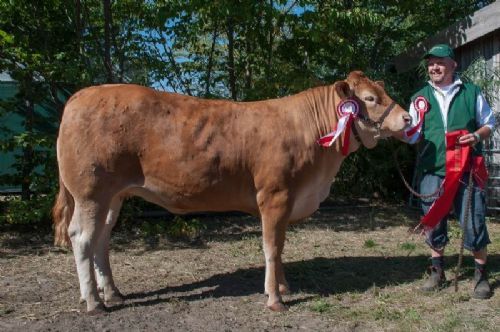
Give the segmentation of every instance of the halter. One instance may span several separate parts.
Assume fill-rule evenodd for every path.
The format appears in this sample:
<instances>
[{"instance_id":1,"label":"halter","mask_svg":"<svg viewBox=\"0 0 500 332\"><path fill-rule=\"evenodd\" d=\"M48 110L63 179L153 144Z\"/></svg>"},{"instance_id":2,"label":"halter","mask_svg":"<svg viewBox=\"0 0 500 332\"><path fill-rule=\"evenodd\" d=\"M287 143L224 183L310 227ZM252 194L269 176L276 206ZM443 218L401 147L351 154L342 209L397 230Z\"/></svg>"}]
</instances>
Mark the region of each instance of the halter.
<instances>
[{"instance_id":1,"label":"halter","mask_svg":"<svg viewBox=\"0 0 500 332\"><path fill-rule=\"evenodd\" d=\"M358 118L363 122L368 125L373 127L377 130L377 134L373 137L376 139L379 139L381 135L380 132L381 127L386 118L389 114L394 108L396 104L397 103L393 101L385 110L384 112L377 121L374 121L367 117L366 117L360 113L359 117ZM355 126L352 126L354 136L362 145L362 140L361 140L358 132Z\"/></svg>"},{"instance_id":2,"label":"halter","mask_svg":"<svg viewBox=\"0 0 500 332\"><path fill-rule=\"evenodd\" d=\"M351 129L355 138L361 145L365 145L361 139L355 125L352 125L356 119L358 119L370 126L376 127L377 133L374 137L376 139L380 138L381 134L380 133L381 127L385 119L392 110L396 104L394 101L388 106L378 120L374 121L362 115L359 111L359 107L358 102L352 99L347 99L337 105L337 123L333 129L333 131L325 135L320 137L317 141L318 144L325 147L331 146L336 139L344 132L344 143L342 149L342 153L345 157L348 153L349 145L349 136Z\"/></svg>"}]
</instances>

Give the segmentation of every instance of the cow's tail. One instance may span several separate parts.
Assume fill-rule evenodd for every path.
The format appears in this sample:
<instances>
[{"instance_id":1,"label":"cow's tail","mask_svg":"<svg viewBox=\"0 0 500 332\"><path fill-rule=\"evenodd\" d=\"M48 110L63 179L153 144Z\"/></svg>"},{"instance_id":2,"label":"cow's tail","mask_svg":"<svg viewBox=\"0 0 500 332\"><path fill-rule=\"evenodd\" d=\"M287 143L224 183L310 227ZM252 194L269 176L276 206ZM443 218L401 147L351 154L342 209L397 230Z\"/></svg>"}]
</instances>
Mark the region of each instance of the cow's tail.
<instances>
[{"instance_id":1,"label":"cow's tail","mask_svg":"<svg viewBox=\"0 0 500 332\"><path fill-rule=\"evenodd\" d=\"M53 207L52 212L54 227L54 243L56 246L69 247L70 245L70 240L68 232L68 228L74 211L74 200L72 196L67 189L63 182L61 178L59 178L59 192L55 203Z\"/></svg>"}]
</instances>

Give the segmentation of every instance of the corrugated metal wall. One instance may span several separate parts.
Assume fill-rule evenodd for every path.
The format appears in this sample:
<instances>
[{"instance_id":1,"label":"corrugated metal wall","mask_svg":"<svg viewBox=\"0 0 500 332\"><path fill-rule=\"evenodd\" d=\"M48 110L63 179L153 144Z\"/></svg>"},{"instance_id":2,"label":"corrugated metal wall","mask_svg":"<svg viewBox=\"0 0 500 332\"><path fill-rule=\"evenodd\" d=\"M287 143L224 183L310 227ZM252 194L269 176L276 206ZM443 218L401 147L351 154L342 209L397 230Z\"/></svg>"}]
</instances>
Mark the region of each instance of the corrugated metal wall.
<instances>
[{"instance_id":1,"label":"corrugated metal wall","mask_svg":"<svg viewBox=\"0 0 500 332\"><path fill-rule=\"evenodd\" d=\"M487 66L491 70L495 69L498 71L500 67L500 30L496 30L474 41L456 49L455 52L460 71L466 68L475 60L481 56L485 58ZM492 137L488 143L485 153L490 175L490 179L488 185L487 193L488 200L487 205L490 212L500 212L500 122L499 124L500 116L497 116L497 127ZM498 101L491 105L497 115L500 114L500 104ZM496 94L500 97L500 89Z\"/></svg>"},{"instance_id":2,"label":"corrugated metal wall","mask_svg":"<svg viewBox=\"0 0 500 332\"><path fill-rule=\"evenodd\" d=\"M461 71L469 66L473 61L482 56L486 59L487 63L490 68L498 68L500 65L500 31L497 30L460 47L455 50L455 54L458 64L458 70Z\"/></svg>"}]
</instances>

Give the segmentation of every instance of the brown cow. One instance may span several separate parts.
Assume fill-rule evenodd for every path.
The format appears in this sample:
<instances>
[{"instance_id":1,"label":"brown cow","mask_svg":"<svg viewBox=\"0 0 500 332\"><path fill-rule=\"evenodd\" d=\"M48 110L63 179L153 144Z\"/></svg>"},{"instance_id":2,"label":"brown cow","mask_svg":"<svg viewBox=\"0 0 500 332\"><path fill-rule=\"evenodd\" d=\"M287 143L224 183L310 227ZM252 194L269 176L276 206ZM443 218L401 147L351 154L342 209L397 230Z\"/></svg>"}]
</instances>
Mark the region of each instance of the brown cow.
<instances>
[{"instance_id":1,"label":"brown cow","mask_svg":"<svg viewBox=\"0 0 500 332\"><path fill-rule=\"evenodd\" d=\"M106 309L98 294L98 287L103 289L106 304L119 302L123 298L114 283L110 267L108 249L110 233L116 221L125 195L136 195L176 213L203 211L242 211L261 218L265 259L265 291L268 296L267 306L273 310L286 310L281 297L288 289L281 259L287 225L311 215L329 194L330 186L344 158L340 152L341 138L329 148L320 147L316 141L337 123L336 106L348 97L359 100L361 117L353 123L359 138L352 137L349 152L355 151L362 145L370 149L376 146L376 136L387 137L404 129L410 122L410 116L386 94L382 85L372 82L360 72L352 72L347 79L328 86L318 87L284 98L255 102L239 102L202 99L158 91L135 85L105 85L83 89L72 97L66 105L60 127L57 148L60 177L60 190L54 211L57 245L71 242L75 257L82 299L86 301L88 312L100 312Z\"/></svg>"}]
</instances>

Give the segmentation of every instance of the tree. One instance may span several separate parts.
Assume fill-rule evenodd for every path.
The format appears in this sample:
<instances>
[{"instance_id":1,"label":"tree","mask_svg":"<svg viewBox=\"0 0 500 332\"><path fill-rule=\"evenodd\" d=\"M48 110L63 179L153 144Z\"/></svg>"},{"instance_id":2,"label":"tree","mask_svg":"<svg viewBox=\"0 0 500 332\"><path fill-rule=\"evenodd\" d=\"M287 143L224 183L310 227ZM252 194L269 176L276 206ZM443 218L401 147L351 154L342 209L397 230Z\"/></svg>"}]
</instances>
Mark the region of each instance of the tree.
<instances>
[{"instance_id":1,"label":"tree","mask_svg":"<svg viewBox=\"0 0 500 332\"><path fill-rule=\"evenodd\" d=\"M54 146L55 138L55 125L62 111L64 103L64 94L59 83L63 81L72 82L71 78L75 73L74 67L77 49L71 46L73 37L68 18L69 12L63 1L56 0L46 1L41 5L28 1L18 1L4 2L0 3L0 44L2 49L0 59L0 70L8 73L18 82L18 92L15 99L2 106L3 112L14 112L20 119L25 131L14 133L10 136L4 137L2 144L3 149L10 150L21 149L16 166L19 170L18 175L7 180L22 183L22 197L28 200L31 196L31 189L35 175L35 169L47 154L46 149L36 148L40 146ZM43 104L52 106L43 112L36 106Z\"/></svg>"},{"instance_id":2,"label":"tree","mask_svg":"<svg viewBox=\"0 0 500 332\"><path fill-rule=\"evenodd\" d=\"M135 81L148 84L147 77L142 70L141 37L141 11L148 5L138 4L134 1L121 1L112 7L111 1L98 2L93 0L85 1L72 1L50 0L39 2L19 0L0 3L0 72L6 72L16 81L18 91L14 99L1 102L0 115L11 114L20 121L23 131L6 131L0 140L2 151L14 153L17 161L14 167L19 171L13 176L4 176L0 182L21 185L23 199L27 200L31 198L32 191L45 192L50 188L55 187L56 177L54 171L49 171L51 181L47 182L44 176L37 169L55 166L55 142L57 127L66 100L71 93L84 86L106 82ZM115 10L115 21L112 20L112 10ZM106 31L103 37L102 30Z\"/></svg>"},{"instance_id":3,"label":"tree","mask_svg":"<svg viewBox=\"0 0 500 332\"><path fill-rule=\"evenodd\" d=\"M386 88L403 105L413 82L386 72L386 64L391 58L440 29L492 2L467 0L432 0L421 2L406 0L375 1L371 0L218 0L210 1L196 0L120 1L106 0L44 1L13 0L0 2L0 72L7 71L19 84L19 94L9 103L3 103L2 112L16 113L23 120L24 132L12 132L0 139L3 151L20 149L17 177L0 180L23 183L23 198L28 199L36 177L35 170L47 155L54 164L55 131L67 96L81 87L108 82L132 82L190 95L239 100L251 100L280 97L314 86L345 78L352 69L362 69L373 78L387 78ZM346 162L344 168L355 167L374 157L367 152L358 159ZM43 104L50 109L46 115L37 110ZM379 175L365 174L368 183Z\"/></svg>"}]
</instances>

